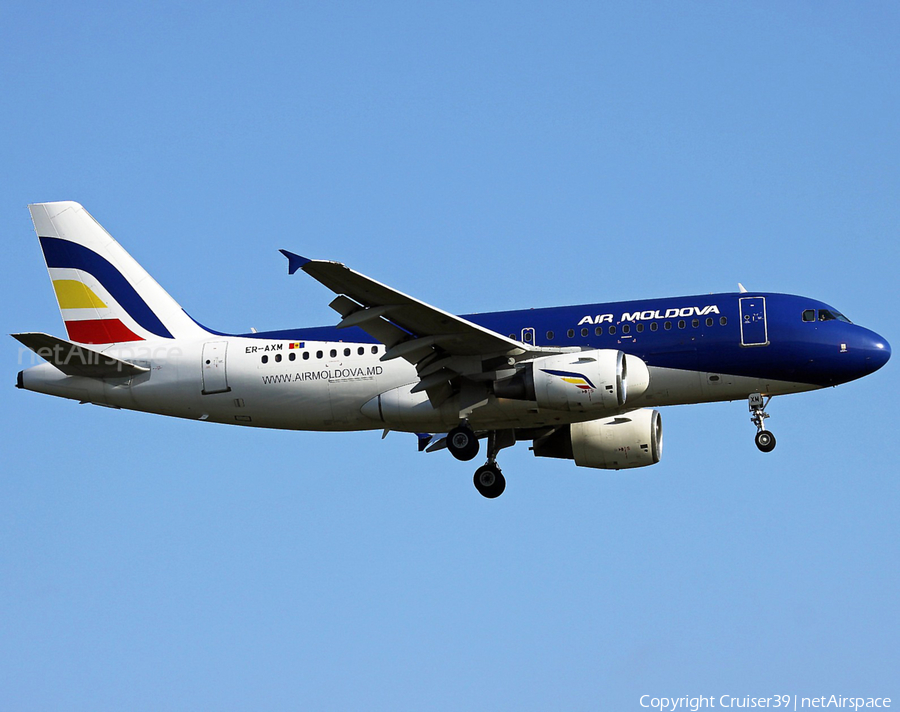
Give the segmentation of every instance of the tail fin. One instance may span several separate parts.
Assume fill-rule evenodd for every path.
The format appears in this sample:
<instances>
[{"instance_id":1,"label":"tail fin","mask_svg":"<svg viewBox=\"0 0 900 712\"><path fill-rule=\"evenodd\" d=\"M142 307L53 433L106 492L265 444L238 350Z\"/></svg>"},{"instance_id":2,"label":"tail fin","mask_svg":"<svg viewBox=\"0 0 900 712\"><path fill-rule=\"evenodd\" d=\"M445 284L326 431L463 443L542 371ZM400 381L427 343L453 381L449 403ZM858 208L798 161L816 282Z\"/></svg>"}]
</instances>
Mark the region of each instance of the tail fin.
<instances>
[{"instance_id":1,"label":"tail fin","mask_svg":"<svg viewBox=\"0 0 900 712\"><path fill-rule=\"evenodd\" d=\"M70 341L89 344L108 344L164 338L200 337L206 333L100 225L80 204L68 201L36 204L29 207Z\"/></svg>"}]
</instances>

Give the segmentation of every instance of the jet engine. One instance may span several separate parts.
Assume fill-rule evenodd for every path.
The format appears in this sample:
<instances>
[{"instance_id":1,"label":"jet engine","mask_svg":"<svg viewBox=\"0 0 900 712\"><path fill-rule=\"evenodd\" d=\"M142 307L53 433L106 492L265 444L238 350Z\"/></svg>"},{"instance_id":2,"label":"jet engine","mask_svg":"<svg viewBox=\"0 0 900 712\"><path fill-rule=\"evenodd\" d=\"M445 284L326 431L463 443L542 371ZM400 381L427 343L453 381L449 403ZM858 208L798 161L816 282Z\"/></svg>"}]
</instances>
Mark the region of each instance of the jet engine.
<instances>
[{"instance_id":1,"label":"jet engine","mask_svg":"<svg viewBox=\"0 0 900 712\"><path fill-rule=\"evenodd\" d=\"M606 469L622 469L652 465L660 461L662 450L662 426L660 412L654 409L640 409L618 416L574 424L557 430L547 436L535 440L532 449L536 457L548 457L573 459L578 466Z\"/></svg>"},{"instance_id":2,"label":"jet engine","mask_svg":"<svg viewBox=\"0 0 900 712\"><path fill-rule=\"evenodd\" d=\"M520 365L518 373L509 379L493 382L496 397L536 401L539 407L576 412L596 410L615 410L644 393L649 386L649 371L641 359L616 350L601 349L568 354L559 354L538 358Z\"/></svg>"}]
</instances>

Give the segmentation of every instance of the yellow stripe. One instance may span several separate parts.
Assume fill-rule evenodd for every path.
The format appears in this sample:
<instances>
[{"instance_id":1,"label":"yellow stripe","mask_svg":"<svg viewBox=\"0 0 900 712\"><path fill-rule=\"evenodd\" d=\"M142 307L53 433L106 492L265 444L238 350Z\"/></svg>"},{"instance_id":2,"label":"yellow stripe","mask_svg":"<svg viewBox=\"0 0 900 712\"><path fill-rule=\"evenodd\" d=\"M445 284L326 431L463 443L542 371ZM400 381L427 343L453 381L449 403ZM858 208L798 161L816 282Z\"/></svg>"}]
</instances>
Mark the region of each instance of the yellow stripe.
<instances>
[{"instance_id":1,"label":"yellow stripe","mask_svg":"<svg viewBox=\"0 0 900 712\"><path fill-rule=\"evenodd\" d=\"M107 305L88 287L80 281L62 279L53 281L53 284L59 304L61 309L84 308L91 308L95 307L106 308Z\"/></svg>"}]
</instances>

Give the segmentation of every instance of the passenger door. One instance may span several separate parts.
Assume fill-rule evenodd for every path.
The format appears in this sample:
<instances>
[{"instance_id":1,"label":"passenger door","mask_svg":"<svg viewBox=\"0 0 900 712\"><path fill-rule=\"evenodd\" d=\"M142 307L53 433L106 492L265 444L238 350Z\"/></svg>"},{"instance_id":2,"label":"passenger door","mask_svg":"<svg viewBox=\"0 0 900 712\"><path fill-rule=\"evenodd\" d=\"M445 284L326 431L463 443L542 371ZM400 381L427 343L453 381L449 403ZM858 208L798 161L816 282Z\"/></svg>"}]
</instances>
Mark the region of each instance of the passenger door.
<instances>
[{"instance_id":1,"label":"passenger door","mask_svg":"<svg viewBox=\"0 0 900 712\"><path fill-rule=\"evenodd\" d=\"M202 361L202 395L226 392L230 391L227 380L226 361L227 341L216 341L203 344Z\"/></svg>"},{"instance_id":2,"label":"passenger door","mask_svg":"<svg viewBox=\"0 0 900 712\"><path fill-rule=\"evenodd\" d=\"M741 324L741 346L767 346L769 343L767 329L765 297L741 297L740 302Z\"/></svg>"}]
</instances>

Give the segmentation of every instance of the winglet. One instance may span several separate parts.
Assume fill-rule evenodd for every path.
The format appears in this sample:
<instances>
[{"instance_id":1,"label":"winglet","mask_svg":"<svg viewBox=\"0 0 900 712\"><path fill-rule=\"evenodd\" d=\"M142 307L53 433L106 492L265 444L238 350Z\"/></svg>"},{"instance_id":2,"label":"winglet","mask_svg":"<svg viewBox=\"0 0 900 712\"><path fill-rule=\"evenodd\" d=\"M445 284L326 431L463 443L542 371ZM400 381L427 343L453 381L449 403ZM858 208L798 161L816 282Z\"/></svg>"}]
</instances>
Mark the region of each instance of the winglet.
<instances>
[{"instance_id":1,"label":"winglet","mask_svg":"<svg viewBox=\"0 0 900 712\"><path fill-rule=\"evenodd\" d=\"M311 260L281 248L279 251L288 259L289 263L288 267L289 271L289 275L293 275L298 270L311 261Z\"/></svg>"}]
</instances>

